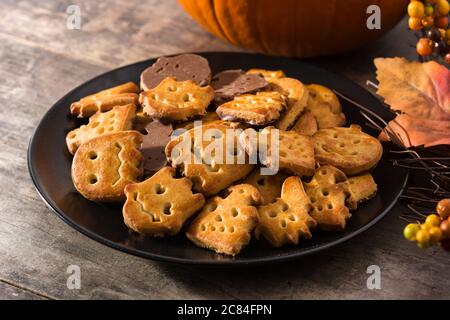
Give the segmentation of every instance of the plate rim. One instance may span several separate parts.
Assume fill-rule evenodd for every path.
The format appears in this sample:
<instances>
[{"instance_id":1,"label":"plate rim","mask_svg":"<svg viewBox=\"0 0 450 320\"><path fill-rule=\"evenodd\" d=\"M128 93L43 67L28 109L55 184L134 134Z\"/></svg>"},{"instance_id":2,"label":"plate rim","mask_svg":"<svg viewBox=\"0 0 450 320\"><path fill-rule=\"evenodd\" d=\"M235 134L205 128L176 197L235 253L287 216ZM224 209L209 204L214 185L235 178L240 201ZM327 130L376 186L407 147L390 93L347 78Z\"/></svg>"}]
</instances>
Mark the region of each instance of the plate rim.
<instances>
[{"instance_id":1,"label":"plate rim","mask_svg":"<svg viewBox=\"0 0 450 320\"><path fill-rule=\"evenodd\" d=\"M44 191L42 186L36 176L35 169L32 164L32 150L36 137L37 133L52 110L64 100L67 96L88 85L96 80L114 72L140 64L146 63L163 56L172 56L184 53L176 53L178 54L165 55L154 57L129 64L113 69L104 72L82 83L66 93L54 103L45 113L39 121L34 130L29 141L27 149L27 168L36 191L42 200L52 212L68 225L85 236L101 244L122 252L143 258L166 263L191 265L212 266L218 267L223 266L229 267L234 266L249 266L279 263L295 260L330 248L336 246L353 238L372 227L384 218L397 203L409 179L410 171L406 169L402 185L392 202L370 222L364 226L340 238L302 252L295 252L285 255L273 257L254 258L250 260L237 260L233 259L225 260L198 260L168 256L126 247L90 231L66 216L54 203L49 195ZM299 60L273 56L256 53L223 51L208 51L204 52L190 52L190 53L202 55L227 54L233 54L253 56L258 55L273 58L277 58L305 63L314 68L322 69L312 64ZM342 75L324 69L335 76L349 81L358 86L363 90L369 92L357 83Z\"/></svg>"}]
</instances>

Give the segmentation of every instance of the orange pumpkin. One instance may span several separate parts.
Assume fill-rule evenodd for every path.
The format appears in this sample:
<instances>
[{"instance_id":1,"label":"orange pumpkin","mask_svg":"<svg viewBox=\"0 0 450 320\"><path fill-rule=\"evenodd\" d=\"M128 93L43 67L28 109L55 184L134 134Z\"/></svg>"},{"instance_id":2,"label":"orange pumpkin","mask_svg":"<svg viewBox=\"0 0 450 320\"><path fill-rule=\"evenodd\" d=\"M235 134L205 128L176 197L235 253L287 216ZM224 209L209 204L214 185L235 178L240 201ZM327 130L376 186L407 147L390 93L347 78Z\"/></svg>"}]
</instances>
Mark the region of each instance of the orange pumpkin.
<instances>
[{"instance_id":1,"label":"orange pumpkin","mask_svg":"<svg viewBox=\"0 0 450 320\"><path fill-rule=\"evenodd\" d=\"M184 9L204 28L222 39L235 45L258 51L279 55L301 57L309 57L340 53L354 49L377 38L392 28L405 14L409 0L179 0ZM366 23L369 16L366 9L371 5L378 5L381 10L381 30L368 30Z\"/></svg>"}]
</instances>

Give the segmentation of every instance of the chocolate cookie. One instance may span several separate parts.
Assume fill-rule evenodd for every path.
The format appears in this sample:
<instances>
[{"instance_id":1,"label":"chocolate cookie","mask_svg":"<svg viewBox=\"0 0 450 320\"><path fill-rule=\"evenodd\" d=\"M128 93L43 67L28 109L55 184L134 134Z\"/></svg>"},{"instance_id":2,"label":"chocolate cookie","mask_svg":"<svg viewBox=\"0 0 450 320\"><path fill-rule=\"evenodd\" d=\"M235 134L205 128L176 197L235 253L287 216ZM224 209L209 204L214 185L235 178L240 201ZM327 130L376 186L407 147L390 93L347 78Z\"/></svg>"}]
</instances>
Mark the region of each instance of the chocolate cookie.
<instances>
[{"instance_id":1,"label":"chocolate cookie","mask_svg":"<svg viewBox=\"0 0 450 320\"><path fill-rule=\"evenodd\" d=\"M204 58L198 55L192 54L183 54L178 56L168 57L160 57L153 65L142 72L140 84L142 90L149 90L155 88L161 81L167 77L175 77L177 81L182 81L191 80L200 86L204 86L209 84L211 80L211 70L208 61Z\"/></svg>"},{"instance_id":2,"label":"chocolate cookie","mask_svg":"<svg viewBox=\"0 0 450 320\"><path fill-rule=\"evenodd\" d=\"M143 136L143 141L141 149L141 152L144 158L144 173L147 175L151 175L163 167L167 164L166 156L164 151L166 145L170 140L171 135L173 130L172 125L165 125L157 121L153 121L145 127L147 134Z\"/></svg>"},{"instance_id":3,"label":"chocolate cookie","mask_svg":"<svg viewBox=\"0 0 450 320\"><path fill-rule=\"evenodd\" d=\"M268 86L268 82L259 74L247 74L242 70L227 70L219 73L214 76L212 80L211 85L215 91L215 102L221 102L231 100L236 96L248 93L255 93Z\"/></svg>"}]
</instances>

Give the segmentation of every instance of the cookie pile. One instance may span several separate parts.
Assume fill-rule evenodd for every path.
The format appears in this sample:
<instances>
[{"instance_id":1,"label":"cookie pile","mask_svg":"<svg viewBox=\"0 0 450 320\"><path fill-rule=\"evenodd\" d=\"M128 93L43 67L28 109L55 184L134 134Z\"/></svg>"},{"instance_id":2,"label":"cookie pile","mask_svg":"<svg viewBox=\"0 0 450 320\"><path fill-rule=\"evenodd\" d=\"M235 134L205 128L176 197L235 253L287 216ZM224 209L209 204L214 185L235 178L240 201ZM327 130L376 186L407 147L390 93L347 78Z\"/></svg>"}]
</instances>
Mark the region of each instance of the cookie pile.
<instances>
[{"instance_id":1,"label":"cookie pile","mask_svg":"<svg viewBox=\"0 0 450 320\"><path fill-rule=\"evenodd\" d=\"M184 230L188 238L197 245L223 254L236 255L248 244L253 236L257 239L263 238L273 246L297 245L303 239L311 238L315 229L330 231L344 230L353 210L376 194L377 186L369 172L376 166L382 155L382 146L378 140L366 134L356 125L344 126L346 120L339 101L332 90L317 84L305 85L297 79L287 77L284 72L259 69L244 70L225 70L213 76L207 60L194 54L160 58L141 74L140 89L131 82L93 94L71 104L70 113L74 116L88 119L88 123L69 132L66 138L68 150L73 155L72 178L75 187L83 197L96 202L123 202L124 223L133 231L151 237L173 236ZM258 129L256 134L278 139L277 148L269 146L262 157L250 141L233 136L230 144L227 133L230 129L244 132L250 128ZM225 161L206 161L205 155L213 144L223 146ZM211 133L209 139L196 139L197 131ZM192 142L189 150L179 148L185 140ZM274 169L276 174L264 175L262 169ZM272 159L275 152L279 154L277 164ZM257 164L248 159L258 159Z\"/></svg>"}]
</instances>

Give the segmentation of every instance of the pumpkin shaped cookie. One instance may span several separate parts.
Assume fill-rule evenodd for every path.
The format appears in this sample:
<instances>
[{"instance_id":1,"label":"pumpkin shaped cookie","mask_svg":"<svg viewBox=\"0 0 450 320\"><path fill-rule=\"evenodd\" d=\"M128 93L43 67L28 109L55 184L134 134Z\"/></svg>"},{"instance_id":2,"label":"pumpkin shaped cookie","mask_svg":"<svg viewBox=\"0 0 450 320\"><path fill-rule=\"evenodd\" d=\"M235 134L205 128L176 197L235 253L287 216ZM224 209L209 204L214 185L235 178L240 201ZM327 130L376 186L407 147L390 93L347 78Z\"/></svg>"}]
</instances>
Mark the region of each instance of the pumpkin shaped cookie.
<instances>
[{"instance_id":1,"label":"pumpkin shaped cookie","mask_svg":"<svg viewBox=\"0 0 450 320\"><path fill-rule=\"evenodd\" d=\"M352 125L347 128L334 128L322 129L313 135L314 146L316 159L321 165L331 165L341 170L346 174L351 176L356 175L362 172L370 170L376 166L381 158L383 152L383 148L379 140L361 131L361 127L357 125Z\"/></svg>"},{"instance_id":2,"label":"pumpkin shaped cookie","mask_svg":"<svg viewBox=\"0 0 450 320\"><path fill-rule=\"evenodd\" d=\"M166 122L185 121L195 117L204 115L208 106L214 97L214 91L210 86L202 87L190 80L179 82L174 78L168 77L161 82L158 86L150 90L142 92L140 96L140 101L144 107L144 112L154 118Z\"/></svg>"},{"instance_id":3,"label":"pumpkin shaped cookie","mask_svg":"<svg viewBox=\"0 0 450 320\"><path fill-rule=\"evenodd\" d=\"M205 202L203 195L199 193L195 194L191 191L192 183L188 178L175 178L175 168L165 167L143 182L126 185L125 192L127 199L123 208L123 215L125 223L129 228L141 234L157 237L161 237L167 235L176 235L189 217L202 208Z\"/></svg>"}]
</instances>

